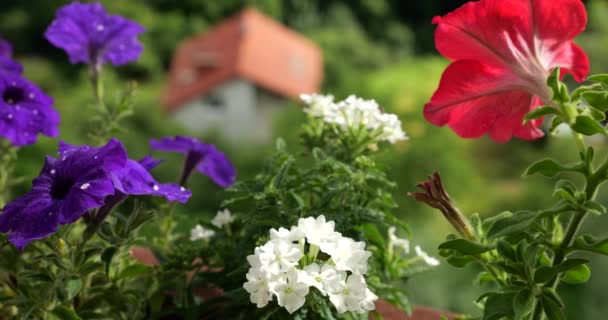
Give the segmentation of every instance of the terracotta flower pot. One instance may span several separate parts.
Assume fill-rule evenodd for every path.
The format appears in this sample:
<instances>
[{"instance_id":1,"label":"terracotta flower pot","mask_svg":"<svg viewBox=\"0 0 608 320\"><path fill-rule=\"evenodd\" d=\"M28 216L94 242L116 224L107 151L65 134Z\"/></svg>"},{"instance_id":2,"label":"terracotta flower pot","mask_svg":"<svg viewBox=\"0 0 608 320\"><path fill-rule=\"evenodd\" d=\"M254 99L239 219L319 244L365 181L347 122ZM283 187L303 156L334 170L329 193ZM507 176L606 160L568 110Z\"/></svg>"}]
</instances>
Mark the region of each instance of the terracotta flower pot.
<instances>
[{"instance_id":1,"label":"terracotta flower pot","mask_svg":"<svg viewBox=\"0 0 608 320\"><path fill-rule=\"evenodd\" d=\"M379 299L375 304L377 310L385 320L439 320L441 316L445 316L449 319L453 319L455 314L422 306L414 306L413 315L409 316L403 311L398 309L387 302ZM130 252L134 259L143 264L151 266L157 266L161 264L151 250L147 248L138 246L132 246ZM220 288L201 288L196 290L195 289L195 294L203 298L207 298L216 297L223 294L223 290ZM194 270L187 274L188 281L190 281L194 274ZM203 267L200 271L209 271L208 267ZM370 320L375 318L370 315Z\"/></svg>"}]
</instances>

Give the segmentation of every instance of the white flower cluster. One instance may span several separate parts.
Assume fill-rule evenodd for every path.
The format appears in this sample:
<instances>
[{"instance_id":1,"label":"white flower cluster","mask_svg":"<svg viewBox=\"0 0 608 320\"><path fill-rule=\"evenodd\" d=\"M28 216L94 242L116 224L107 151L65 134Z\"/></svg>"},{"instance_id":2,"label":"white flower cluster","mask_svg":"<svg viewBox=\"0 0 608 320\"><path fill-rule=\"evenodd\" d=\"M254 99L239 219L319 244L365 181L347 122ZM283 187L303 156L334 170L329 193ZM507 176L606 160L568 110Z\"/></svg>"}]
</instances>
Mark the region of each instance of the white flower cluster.
<instances>
[{"instance_id":1,"label":"white flower cluster","mask_svg":"<svg viewBox=\"0 0 608 320\"><path fill-rule=\"evenodd\" d=\"M401 122L398 117L394 114L383 113L377 103L373 100L366 100L352 95L340 102L334 102L334 97L331 95L309 94L302 94L299 98L309 106L304 111L313 117L322 118L324 122L336 124L343 129L348 129L348 127L364 127L369 130L378 134L377 140L381 141L385 140L391 143L408 139L401 126Z\"/></svg>"},{"instance_id":2,"label":"white flower cluster","mask_svg":"<svg viewBox=\"0 0 608 320\"><path fill-rule=\"evenodd\" d=\"M254 250L254 254L247 257L250 267L246 277L247 281L243 286L250 295L251 302L256 304L258 308L264 307L276 296L278 304L291 314L303 306L311 287L315 288L323 295L328 297L339 313L350 312L363 313L376 309L373 302L379 298L367 287L364 276L368 270L367 261L372 252L365 251L365 244L343 236L334 229L335 225L333 221L326 221L322 215L316 218L311 217L299 219L297 226L293 226L290 230L283 228L270 230L270 241ZM318 261L317 256L319 250L330 257L325 261Z\"/></svg>"}]
</instances>

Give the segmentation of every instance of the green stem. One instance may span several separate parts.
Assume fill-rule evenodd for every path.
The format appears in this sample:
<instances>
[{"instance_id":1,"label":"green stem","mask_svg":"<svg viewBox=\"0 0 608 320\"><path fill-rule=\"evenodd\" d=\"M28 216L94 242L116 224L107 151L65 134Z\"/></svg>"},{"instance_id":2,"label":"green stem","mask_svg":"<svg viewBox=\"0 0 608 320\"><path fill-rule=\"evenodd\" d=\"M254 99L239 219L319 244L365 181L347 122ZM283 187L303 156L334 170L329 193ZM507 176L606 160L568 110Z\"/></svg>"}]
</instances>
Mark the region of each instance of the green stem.
<instances>
[{"instance_id":1,"label":"green stem","mask_svg":"<svg viewBox=\"0 0 608 320\"><path fill-rule=\"evenodd\" d=\"M559 265L566 259L570 247L578 232L587 214L586 210L582 209L575 212L568 224L563 238L559 246L555 251L555 255L552 264L553 268ZM586 170L586 181L585 190L586 200L592 200L596 197L597 190L600 184L606 177L608 169L608 158L606 158L600 167L595 171L590 165ZM532 320L544 320L544 315L541 303L537 301L533 315ZM586 147L581 134L575 133L574 137L578 147L581 152L586 153ZM559 274L544 286L556 289L559 283Z\"/></svg>"},{"instance_id":2,"label":"green stem","mask_svg":"<svg viewBox=\"0 0 608 320\"><path fill-rule=\"evenodd\" d=\"M90 73L90 77L94 96L97 104L100 110L105 110L105 104L103 100L104 93L104 89L103 85L101 68L96 67L91 64Z\"/></svg>"}]
</instances>

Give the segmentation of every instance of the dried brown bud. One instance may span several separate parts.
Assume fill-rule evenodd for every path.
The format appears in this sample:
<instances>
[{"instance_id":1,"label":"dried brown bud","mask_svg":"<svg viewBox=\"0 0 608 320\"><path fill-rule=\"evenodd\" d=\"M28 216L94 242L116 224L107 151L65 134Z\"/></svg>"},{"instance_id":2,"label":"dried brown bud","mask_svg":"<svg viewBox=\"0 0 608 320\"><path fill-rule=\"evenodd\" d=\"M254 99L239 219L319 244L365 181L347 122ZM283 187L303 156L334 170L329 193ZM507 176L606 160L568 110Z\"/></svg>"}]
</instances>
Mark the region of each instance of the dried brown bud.
<instances>
[{"instance_id":1,"label":"dried brown bud","mask_svg":"<svg viewBox=\"0 0 608 320\"><path fill-rule=\"evenodd\" d=\"M423 192L411 192L407 195L414 197L417 201L425 203L428 205L441 211L446 219L451 223L461 236L470 239L475 239L475 235L469 221L452 202L449 196L443 187L441 178L438 172L436 172L429 176L429 180L417 184L417 186L423 190Z\"/></svg>"}]
</instances>

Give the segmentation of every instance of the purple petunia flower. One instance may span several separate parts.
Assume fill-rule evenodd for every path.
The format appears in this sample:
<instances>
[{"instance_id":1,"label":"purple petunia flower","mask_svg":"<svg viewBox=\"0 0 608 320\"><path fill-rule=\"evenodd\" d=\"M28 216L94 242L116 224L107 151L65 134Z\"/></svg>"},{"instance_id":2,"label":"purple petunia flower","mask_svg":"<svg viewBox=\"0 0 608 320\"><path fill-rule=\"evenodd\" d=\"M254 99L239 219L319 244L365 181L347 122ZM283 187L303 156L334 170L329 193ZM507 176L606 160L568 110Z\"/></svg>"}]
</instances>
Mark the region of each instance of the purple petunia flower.
<instances>
[{"instance_id":1,"label":"purple petunia flower","mask_svg":"<svg viewBox=\"0 0 608 320\"><path fill-rule=\"evenodd\" d=\"M151 140L151 148L158 150L182 153L186 155L186 158L180 184L183 186L194 169L211 178L218 185L225 188L231 185L235 182L236 174L236 170L226 156L213 145L203 143L192 137L177 136L173 138L167 137L160 140Z\"/></svg>"},{"instance_id":2,"label":"purple petunia flower","mask_svg":"<svg viewBox=\"0 0 608 320\"><path fill-rule=\"evenodd\" d=\"M113 139L103 147L75 146L60 142L58 159L48 156L40 175L33 182L32 190L8 204L0 215L0 232L10 232L9 239L17 248L22 249L31 241L44 238L54 233L59 225L73 223L91 209L100 208L93 217L95 223L102 222L112 209L129 195L143 195L162 196L171 201L187 202L191 195L189 190L174 184L160 184L148 172L159 163L148 156L138 162L128 159L125 149L118 140Z\"/></svg>"},{"instance_id":3,"label":"purple petunia flower","mask_svg":"<svg viewBox=\"0 0 608 320\"><path fill-rule=\"evenodd\" d=\"M89 63L97 69L104 63L110 62L115 65L121 65L138 59L144 48L137 39L137 35L145 31L143 27L132 21L116 15L109 15L100 3L83 4L78 2L74 2L64 6L57 11L56 18L44 33L47 40L57 47L64 49L68 55L71 63Z\"/></svg>"},{"instance_id":4,"label":"purple petunia flower","mask_svg":"<svg viewBox=\"0 0 608 320\"><path fill-rule=\"evenodd\" d=\"M9 42L5 40L0 38L0 74L6 74L21 75L23 71L23 68L21 64L17 62L12 59L12 48Z\"/></svg>"},{"instance_id":5,"label":"purple petunia flower","mask_svg":"<svg viewBox=\"0 0 608 320\"><path fill-rule=\"evenodd\" d=\"M127 160L127 155L125 149L119 141L113 139L103 147L95 148L84 146L74 147L60 153L59 159L47 156L45 164L39 176L34 180L30 191L6 205L0 217L0 232L10 232L8 239L21 250L31 241L44 238L56 232L59 225L73 223L91 209L101 207L105 202L105 197L116 193L111 174L125 167Z\"/></svg>"},{"instance_id":6,"label":"purple petunia flower","mask_svg":"<svg viewBox=\"0 0 608 320\"><path fill-rule=\"evenodd\" d=\"M52 107L53 103L53 99L48 96L36 86L20 76L0 73L0 136L10 140L14 146L21 146L35 143L37 139L37 135L40 133L50 137L56 137L58 134L58 126L60 122L60 117L56 110Z\"/></svg>"},{"instance_id":7,"label":"purple petunia flower","mask_svg":"<svg viewBox=\"0 0 608 320\"><path fill-rule=\"evenodd\" d=\"M161 184L155 180L149 172L155 167L163 161L161 160L154 160L150 155L138 161L128 159L123 167L111 172L112 181L117 193L121 193L125 195L148 195L165 197L169 201L178 201L182 203L186 203L191 195L190 191L176 184ZM76 150L81 147L68 144L62 141L59 145L59 151L60 155Z\"/></svg>"}]
</instances>

